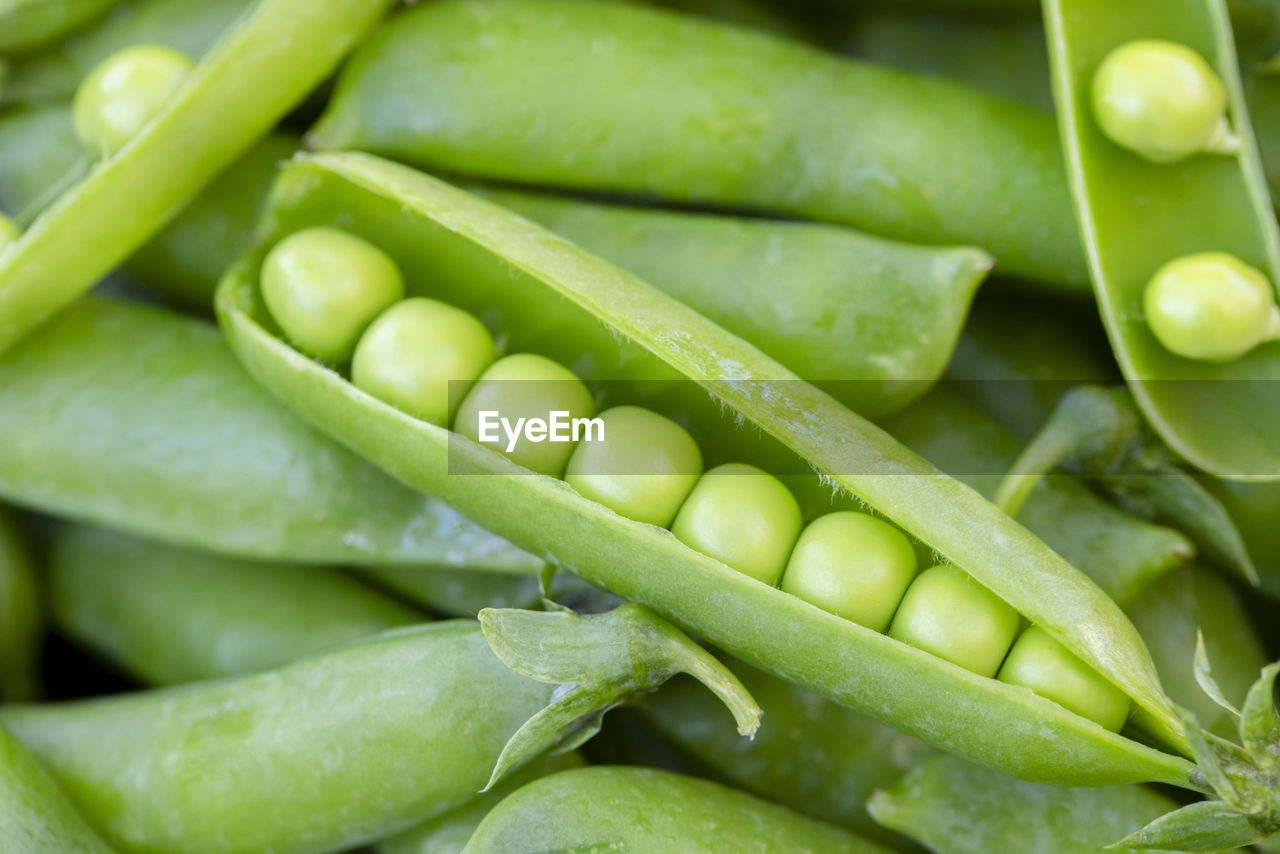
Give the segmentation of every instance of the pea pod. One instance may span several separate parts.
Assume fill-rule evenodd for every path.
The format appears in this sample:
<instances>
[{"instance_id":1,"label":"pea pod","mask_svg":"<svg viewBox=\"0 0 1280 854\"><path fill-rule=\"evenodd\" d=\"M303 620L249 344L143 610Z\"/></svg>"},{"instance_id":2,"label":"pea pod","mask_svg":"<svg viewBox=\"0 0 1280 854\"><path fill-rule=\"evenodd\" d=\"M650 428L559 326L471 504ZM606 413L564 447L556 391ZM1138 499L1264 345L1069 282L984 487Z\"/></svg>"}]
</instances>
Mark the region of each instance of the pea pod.
<instances>
[{"instance_id":1,"label":"pea pod","mask_svg":"<svg viewBox=\"0 0 1280 854\"><path fill-rule=\"evenodd\" d=\"M177 549L87 527L72 527L57 533L50 559L49 580L52 617L63 633L124 666L134 676L153 684L173 684L239 675L268 669L392 628L423 621L423 617L338 571L321 568L255 563Z\"/></svg>"},{"instance_id":2,"label":"pea pod","mask_svg":"<svg viewBox=\"0 0 1280 854\"><path fill-rule=\"evenodd\" d=\"M190 57L200 57L250 4L249 0L205 0L199 3L189 3L182 0L134 0L123 4L108 18L87 32L41 52L17 59L12 66L3 94L3 102L30 104L68 100L73 96L82 79L98 64L117 51L134 44L160 44L177 50Z\"/></svg>"},{"instance_id":3,"label":"pea pod","mask_svg":"<svg viewBox=\"0 0 1280 854\"><path fill-rule=\"evenodd\" d=\"M92 22L116 4L120 0L7 0L0 8L0 54L19 53L33 49L67 35Z\"/></svg>"},{"instance_id":4,"label":"pea pod","mask_svg":"<svg viewBox=\"0 0 1280 854\"><path fill-rule=\"evenodd\" d=\"M0 259L0 351L7 348L83 293L151 236L217 174L260 137L332 69L351 46L391 6L391 0L348 0L325 4L322 13L300 0L262 0L209 52L163 109L123 148L99 163L85 179L62 194Z\"/></svg>"},{"instance_id":5,"label":"pea pod","mask_svg":"<svg viewBox=\"0 0 1280 854\"><path fill-rule=\"evenodd\" d=\"M654 377L677 368L822 472L968 572L1121 686L1159 721L1168 715L1142 644L1120 611L1098 588L967 487L944 477L920 458L756 350L660 292L518 217L422 174L364 154L323 155L292 164L277 181L264 230L266 244L306 227L342 223L378 242L404 271L414 293L465 279L466 289L433 292L472 311L513 318L540 316L538 330L514 323L503 325L512 345L554 355L562 364L593 365L606 376ZM1186 767L1180 760L1109 734L1056 706L1008 685L982 678L825 612L694 552L663 530L623 519L552 478L531 476L492 451L401 413L356 390L340 375L298 353L269 330L254 274L266 247L238 264L219 289L218 310L228 336L251 374L293 408L401 479L480 518L535 552L618 595L647 604L747 662L800 683L950 750L1028 777L1098 783L1135 779L1180 780ZM928 698L946 694L952 700L940 710ZM645 574L628 570L642 562Z\"/></svg>"},{"instance_id":6,"label":"pea pod","mask_svg":"<svg viewBox=\"0 0 1280 854\"><path fill-rule=\"evenodd\" d=\"M1089 0L1055 0L1045 5L1056 93L1068 166L1099 304L1119 364L1148 422L1171 448L1194 465L1218 476L1280 478L1280 443L1266 426L1280 418L1276 395L1267 392L1280 377L1280 343L1254 343L1244 318L1226 319L1207 304L1194 315L1172 315L1174 300L1202 298L1189 295L1205 275L1235 276L1240 265L1256 268L1261 294L1277 317L1275 283L1280 280L1280 239L1244 103L1226 9L1221 0L1185 0L1151 3L1148 10ZM1148 49L1188 63L1203 62L1209 100L1214 76L1229 113L1231 152L1197 154L1173 163L1148 161L1107 135L1130 133L1099 106L1099 92L1156 82L1161 72L1124 77L1129 50ZM1153 108L1151 130L1132 130L1153 144L1172 145L1177 134L1191 131L1189 107L1176 124L1161 124L1160 111ZM1166 326L1184 316L1198 319L1195 335ZM1236 352L1203 350L1216 337L1225 339ZM1203 294L1236 293L1224 278Z\"/></svg>"},{"instance_id":7,"label":"pea pod","mask_svg":"<svg viewBox=\"0 0 1280 854\"><path fill-rule=\"evenodd\" d=\"M1154 582L1127 610L1146 641L1171 698L1194 714L1205 727L1223 736L1231 736L1235 720L1204 693L1193 673L1197 637L1202 637L1215 675L1227 698L1239 706L1268 659L1239 596L1226 582L1202 566L1192 565L1176 571Z\"/></svg>"},{"instance_id":8,"label":"pea pod","mask_svg":"<svg viewBox=\"0 0 1280 854\"><path fill-rule=\"evenodd\" d=\"M38 669L40 647L43 635L42 602L28 549L17 519L0 507L0 698L11 700L31 700L40 693Z\"/></svg>"},{"instance_id":9,"label":"pea pod","mask_svg":"<svg viewBox=\"0 0 1280 854\"><path fill-rule=\"evenodd\" d=\"M873 789L891 784L930 752L927 745L842 706L830 702L805 689L738 662L729 664L765 712L764 725L752 741L736 738L720 710L690 680L673 681L639 707L644 724L698 760L717 780L892 846L901 839L886 833L867 814L865 804Z\"/></svg>"},{"instance_id":10,"label":"pea pod","mask_svg":"<svg viewBox=\"0 0 1280 854\"><path fill-rule=\"evenodd\" d=\"M923 843L936 854L984 854L995 851L1016 851L1028 854L1103 854L1107 851L1136 852L1130 848L1112 849L1111 844L1175 807L1174 801L1146 787L1132 786L1091 789L1071 789L1019 781L952 757L939 755L926 759L892 787L876 793L869 806L877 820Z\"/></svg>"},{"instance_id":11,"label":"pea pod","mask_svg":"<svg viewBox=\"0 0 1280 854\"><path fill-rule=\"evenodd\" d=\"M843 51L866 60L915 72L940 76L1031 106L1050 114L1054 110L1043 25L1034 17L978 17L961 10L937 12L891 8L858 11L841 46Z\"/></svg>"},{"instance_id":12,"label":"pea pod","mask_svg":"<svg viewBox=\"0 0 1280 854\"><path fill-rule=\"evenodd\" d=\"M44 767L4 729L0 727L0 802L5 806L0 812L0 843L4 850L26 854L112 854L112 850L94 832L77 812Z\"/></svg>"},{"instance_id":13,"label":"pea pod","mask_svg":"<svg viewBox=\"0 0 1280 854\"><path fill-rule=\"evenodd\" d=\"M539 852L555 850L678 850L684 852L748 851L845 852L852 854L885 854L886 848L748 795L711 783L652 769L628 767L597 767L562 772L533 782L507 798L486 817L464 850L464 854Z\"/></svg>"},{"instance_id":14,"label":"pea pod","mask_svg":"<svg viewBox=\"0 0 1280 854\"><path fill-rule=\"evenodd\" d=\"M838 59L794 42L636 6L550 2L437 4L403 14L363 46L342 74L331 106L309 137L314 147L362 149L456 174L721 207L753 209L848 225L887 237L924 243L976 245L992 253L1004 272L1067 287L1084 283L1086 274L1051 120L1040 113L949 83ZM577 45L610 44L608 52L579 51Z\"/></svg>"},{"instance_id":15,"label":"pea pod","mask_svg":"<svg viewBox=\"0 0 1280 854\"><path fill-rule=\"evenodd\" d=\"M292 417L245 377L212 325L151 308L90 297L0 360L0 494L14 503L171 542L244 557L317 563L428 563L535 572L541 563L471 524L445 506L407 490Z\"/></svg>"},{"instance_id":16,"label":"pea pod","mask_svg":"<svg viewBox=\"0 0 1280 854\"><path fill-rule=\"evenodd\" d=\"M490 646L512 661L529 654L518 626L556 615L488 610L480 621L452 621L393 630L337 650L249 676L92 700L42 706L0 707L0 721L44 760L91 823L122 849L141 852L278 852L282 854L314 854L371 842L469 801L524 733L539 731L555 738L524 743L520 759L530 759L559 740L572 745L593 733L587 723L637 690L651 690L678 670L695 672L749 717L753 704L738 682L697 646L636 606L593 617L559 616L556 643L540 642L535 652L557 675L524 676L503 665Z\"/></svg>"}]
</instances>

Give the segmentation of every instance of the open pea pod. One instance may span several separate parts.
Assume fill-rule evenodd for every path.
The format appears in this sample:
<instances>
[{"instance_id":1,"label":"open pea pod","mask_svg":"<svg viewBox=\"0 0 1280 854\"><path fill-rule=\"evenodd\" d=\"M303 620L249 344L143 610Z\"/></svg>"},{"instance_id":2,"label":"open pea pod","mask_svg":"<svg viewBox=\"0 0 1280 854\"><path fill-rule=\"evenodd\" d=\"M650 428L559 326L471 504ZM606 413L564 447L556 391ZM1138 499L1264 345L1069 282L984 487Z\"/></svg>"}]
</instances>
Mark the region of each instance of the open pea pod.
<instances>
[{"instance_id":1,"label":"open pea pod","mask_svg":"<svg viewBox=\"0 0 1280 854\"><path fill-rule=\"evenodd\" d=\"M137 44L161 44L194 58L202 55L253 0L203 0L195 4L188 0L131 0L88 32L42 51L15 59L0 98L2 103L35 103L70 99L85 76L99 63L118 50Z\"/></svg>"},{"instance_id":2,"label":"open pea pod","mask_svg":"<svg viewBox=\"0 0 1280 854\"><path fill-rule=\"evenodd\" d=\"M1063 141L1080 224L1101 312L1122 371L1147 420L1170 447L1198 468L1226 477L1280 477L1280 434L1273 428L1280 416L1280 340L1263 344L1226 363L1194 360L1167 350L1149 326L1143 298L1150 280L1167 263L1200 252L1225 252L1266 273L1273 284L1280 281L1280 239L1244 103L1226 7L1220 0L1135 0L1119 4L1105 0L1045 0L1044 8ZM1152 162L1107 138L1094 115L1091 93L1098 65L1116 49L1136 40L1161 39L1191 48L1207 61L1224 85L1231 133L1239 141L1234 153L1200 153L1175 162Z\"/></svg>"},{"instance_id":3,"label":"open pea pod","mask_svg":"<svg viewBox=\"0 0 1280 854\"><path fill-rule=\"evenodd\" d=\"M233 347L252 375L298 413L404 482L443 499L526 548L623 597L647 604L737 656L955 752L1027 778L1089 784L1156 779L1186 785L1186 761L1123 738L1030 693L974 674L829 613L695 552L664 529L626 520L555 479L533 474L490 449L403 414L354 388L341 375L297 352L275 334L258 292L256 269L271 242L302 227L334 223L375 240L404 268L411 289L505 321L504 331L518 348L533 343L566 364L602 366L631 378L675 372L696 381L732 412L750 420L837 485L863 500L967 572L1118 685L1137 702L1152 730L1177 743L1180 739L1142 643L1123 614L1094 584L992 505L752 347L670 297L516 215L418 172L362 153L339 153L303 159L285 169L274 188L261 246L231 270L219 289L216 308Z\"/></svg>"},{"instance_id":4,"label":"open pea pod","mask_svg":"<svg viewBox=\"0 0 1280 854\"><path fill-rule=\"evenodd\" d=\"M0 257L0 351L6 348L83 293L157 231L210 180L267 131L333 69L344 54L392 5L392 0L339 0L319 5L298 0L262 0L207 53L163 110L120 150L94 166L86 178L67 190Z\"/></svg>"}]
</instances>

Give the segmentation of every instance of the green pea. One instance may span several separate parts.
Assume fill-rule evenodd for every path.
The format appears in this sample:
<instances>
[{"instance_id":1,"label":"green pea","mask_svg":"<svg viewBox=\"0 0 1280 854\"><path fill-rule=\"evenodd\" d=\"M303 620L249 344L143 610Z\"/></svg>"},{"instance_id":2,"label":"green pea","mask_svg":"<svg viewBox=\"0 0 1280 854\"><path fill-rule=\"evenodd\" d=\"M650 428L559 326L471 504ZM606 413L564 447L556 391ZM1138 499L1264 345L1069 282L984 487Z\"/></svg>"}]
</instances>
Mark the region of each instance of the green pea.
<instances>
[{"instance_id":1,"label":"green pea","mask_svg":"<svg viewBox=\"0 0 1280 854\"><path fill-rule=\"evenodd\" d=\"M916 571L916 557L910 542L897 528L865 513L842 511L825 515L811 523L802 533L791 556L782 579L781 589L858 624L879 632L885 631Z\"/></svg>"},{"instance_id":2,"label":"green pea","mask_svg":"<svg viewBox=\"0 0 1280 854\"><path fill-rule=\"evenodd\" d=\"M580 493L627 518L663 527L669 526L702 472L701 452L692 437L678 424L647 409L631 406L619 406L601 413L599 417L604 424L603 441L583 442L577 446L569 460L565 480Z\"/></svg>"},{"instance_id":3,"label":"green pea","mask_svg":"<svg viewBox=\"0 0 1280 854\"><path fill-rule=\"evenodd\" d=\"M0 251L10 244L17 241L21 233L16 224L2 214L0 214Z\"/></svg>"},{"instance_id":4,"label":"green pea","mask_svg":"<svg viewBox=\"0 0 1280 854\"><path fill-rule=\"evenodd\" d=\"M116 52L94 68L80 85L73 100L73 121L77 136L91 152L110 155L120 150L160 113L185 81L193 67L192 62L180 52L160 45L139 45Z\"/></svg>"},{"instance_id":5,"label":"green pea","mask_svg":"<svg viewBox=\"0 0 1280 854\"><path fill-rule=\"evenodd\" d=\"M751 465L732 463L713 468L702 476L681 508L672 527L673 533L688 546L766 584L777 585L801 529L801 512L794 496L777 478Z\"/></svg>"},{"instance_id":6,"label":"green pea","mask_svg":"<svg viewBox=\"0 0 1280 854\"><path fill-rule=\"evenodd\" d=\"M403 277L393 260L378 248L363 239L334 228L318 227L301 230L281 240L266 256L261 271L261 291L267 309L285 334L299 349L316 358L340 364L350 358L363 331L383 311L404 296Z\"/></svg>"},{"instance_id":7,"label":"green pea","mask_svg":"<svg viewBox=\"0 0 1280 854\"><path fill-rule=\"evenodd\" d=\"M352 382L360 389L413 416L437 425L446 426L472 384L496 358L492 336L480 321L465 311L431 299L417 297L401 301L383 312L366 331L357 345L352 362Z\"/></svg>"},{"instance_id":8,"label":"green pea","mask_svg":"<svg viewBox=\"0 0 1280 854\"><path fill-rule=\"evenodd\" d=\"M962 570L950 565L939 565L922 572L908 589L889 630L890 636L980 675L995 676L1020 627L1017 612Z\"/></svg>"},{"instance_id":9,"label":"green pea","mask_svg":"<svg viewBox=\"0 0 1280 854\"><path fill-rule=\"evenodd\" d=\"M1025 687L1110 731L1118 732L1128 717L1130 702L1127 696L1041 629L1034 626L1026 630L1016 641L999 673L999 679L1004 682Z\"/></svg>"},{"instance_id":10,"label":"green pea","mask_svg":"<svg viewBox=\"0 0 1280 854\"><path fill-rule=\"evenodd\" d=\"M463 400L458 410L454 432L503 452L515 462L536 472L557 477L563 473L577 438L583 438L583 429L590 433L594 428L581 422L595 414L595 404L589 391L579 378L559 363L535 354L518 354L501 358L487 369Z\"/></svg>"},{"instance_id":11,"label":"green pea","mask_svg":"<svg viewBox=\"0 0 1280 854\"><path fill-rule=\"evenodd\" d=\"M1115 49L1100 63L1092 82L1093 113L1104 133L1115 143L1157 163L1174 162L1203 151L1228 151L1239 142L1233 139L1225 116L1226 96L1222 82L1207 62L1196 51L1175 42L1137 39Z\"/></svg>"},{"instance_id":12,"label":"green pea","mask_svg":"<svg viewBox=\"0 0 1280 854\"><path fill-rule=\"evenodd\" d=\"M1186 256L1167 263L1156 272L1144 291L1144 308L1148 324L1158 340L1171 352L1187 358L1220 362L1237 359L1264 341L1280 337L1280 310L1274 302L1272 285L1264 274L1227 253L1207 252Z\"/></svg>"}]
</instances>

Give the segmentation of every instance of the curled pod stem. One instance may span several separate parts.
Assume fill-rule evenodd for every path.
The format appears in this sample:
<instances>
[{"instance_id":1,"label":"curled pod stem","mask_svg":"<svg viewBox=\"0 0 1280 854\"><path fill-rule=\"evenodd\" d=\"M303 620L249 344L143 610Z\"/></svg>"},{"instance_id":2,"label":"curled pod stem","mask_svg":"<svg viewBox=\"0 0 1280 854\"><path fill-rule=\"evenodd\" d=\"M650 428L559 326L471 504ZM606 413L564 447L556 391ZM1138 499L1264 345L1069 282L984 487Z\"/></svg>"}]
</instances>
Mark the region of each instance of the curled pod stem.
<instances>
[{"instance_id":1,"label":"curled pod stem","mask_svg":"<svg viewBox=\"0 0 1280 854\"><path fill-rule=\"evenodd\" d=\"M1123 614L1094 584L972 490L951 479L751 346L657 290L518 217L420 173L362 153L318 155L289 165L277 183L263 229L264 248L246 256L220 285L217 307L228 338L250 372L291 408L408 484L444 499L546 558L625 598L640 602L750 663L805 685L950 750L1028 778L1090 784L1147 778L1187 783L1185 762L1112 734L1027 691L976 675L820 609L691 550L665 530L626 520L554 479L532 475L492 450L405 415L357 390L340 375L298 353L272 332L254 277L267 245L290 232L340 216L394 257L419 295L438 296L471 311L554 318L555 335L532 346L570 365L587 356L627 378L686 376L795 454L968 573L1110 680L1142 707L1146 724L1176 744L1181 741L1141 641ZM540 331L510 327L512 338L536 339ZM467 288L447 287L465 270ZM944 710L934 700L949 696Z\"/></svg>"}]
</instances>

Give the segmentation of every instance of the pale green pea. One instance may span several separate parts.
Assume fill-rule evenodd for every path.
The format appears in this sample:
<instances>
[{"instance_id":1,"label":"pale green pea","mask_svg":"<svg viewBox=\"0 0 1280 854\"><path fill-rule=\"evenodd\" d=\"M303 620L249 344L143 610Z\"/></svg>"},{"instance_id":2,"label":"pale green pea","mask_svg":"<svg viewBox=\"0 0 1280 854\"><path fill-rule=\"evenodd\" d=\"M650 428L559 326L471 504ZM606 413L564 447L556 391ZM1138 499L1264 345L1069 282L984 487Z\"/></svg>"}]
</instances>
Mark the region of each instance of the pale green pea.
<instances>
[{"instance_id":1,"label":"pale green pea","mask_svg":"<svg viewBox=\"0 0 1280 854\"><path fill-rule=\"evenodd\" d=\"M461 402L453 431L481 443L482 416L489 423L488 436L497 438L482 443L503 452L515 462L536 472L556 477L562 474L575 445L572 441L551 441L552 412L568 413L555 418L568 425L558 432L572 436L574 420L591 418L595 411L595 404L589 391L579 378L566 368L550 359L532 354L517 354L500 359L488 368ZM517 435L513 450L508 451L510 439L507 430L499 423L502 418ZM524 432L535 419L542 423L535 433ZM591 427L579 426L579 439Z\"/></svg>"},{"instance_id":2,"label":"pale green pea","mask_svg":"<svg viewBox=\"0 0 1280 854\"><path fill-rule=\"evenodd\" d=\"M983 676L995 676L1018 631L1020 618L1016 611L963 571L951 565L939 565L922 572L908 589L888 631L891 637Z\"/></svg>"},{"instance_id":3,"label":"pale green pea","mask_svg":"<svg viewBox=\"0 0 1280 854\"><path fill-rule=\"evenodd\" d=\"M916 556L910 542L897 528L865 513L842 511L820 517L804 529L791 556L781 582L781 589L853 622L879 632L885 631L916 571Z\"/></svg>"},{"instance_id":4,"label":"pale green pea","mask_svg":"<svg viewBox=\"0 0 1280 854\"><path fill-rule=\"evenodd\" d=\"M702 457L697 444L684 429L674 422L647 409L631 406L618 406L601 413L599 417L604 422L604 440L580 442L569 461L564 479L582 495L608 507L626 518L663 527L669 526L702 472Z\"/></svg>"},{"instance_id":5,"label":"pale green pea","mask_svg":"<svg viewBox=\"0 0 1280 854\"><path fill-rule=\"evenodd\" d=\"M266 256L261 271L261 290L265 305L285 335L301 352L335 364L349 360L363 331L380 313L404 296L403 277L393 260L377 247L349 233L325 226L301 230L281 240Z\"/></svg>"},{"instance_id":6,"label":"pale green pea","mask_svg":"<svg viewBox=\"0 0 1280 854\"><path fill-rule=\"evenodd\" d=\"M1237 359L1264 341L1280 338L1280 310L1274 302L1272 285L1264 274L1227 253L1206 252L1181 257L1166 264L1157 271L1144 291L1144 309L1151 331L1166 349L1185 358L1222 362Z\"/></svg>"},{"instance_id":7,"label":"pale green pea","mask_svg":"<svg viewBox=\"0 0 1280 854\"><path fill-rule=\"evenodd\" d=\"M108 57L88 74L76 92L72 106L74 128L82 144L94 154L112 155L125 146L144 127L161 112L185 81L193 67L191 60L178 51L159 45L138 45L121 50Z\"/></svg>"},{"instance_id":8,"label":"pale green pea","mask_svg":"<svg viewBox=\"0 0 1280 854\"><path fill-rule=\"evenodd\" d=\"M446 427L467 391L496 357L492 336L478 319L463 310L428 298L413 297L392 305L373 322L359 340L352 360L351 379L358 388L416 418Z\"/></svg>"},{"instance_id":9,"label":"pale green pea","mask_svg":"<svg viewBox=\"0 0 1280 854\"><path fill-rule=\"evenodd\" d=\"M1022 686L1113 732L1118 732L1128 717L1130 702L1127 696L1041 629L1034 626L1025 631L1012 647L998 677L1003 682Z\"/></svg>"},{"instance_id":10,"label":"pale green pea","mask_svg":"<svg viewBox=\"0 0 1280 854\"><path fill-rule=\"evenodd\" d=\"M1225 114L1226 96L1222 81L1206 61L1191 48L1172 42L1156 40L1136 40L1116 48L1100 63L1092 82L1093 111L1100 128L1112 141L1156 163L1174 162L1205 150L1222 153L1233 151L1240 143L1231 135Z\"/></svg>"},{"instance_id":11,"label":"pale green pea","mask_svg":"<svg viewBox=\"0 0 1280 854\"><path fill-rule=\"evenodd\" d=\"M671 530L686 545L766 584L776 585L800 532L801 512L794 496L777 478L751 465L732 463L712 468L700 478L676 517Z\"/></svg>"}]
</instances>

